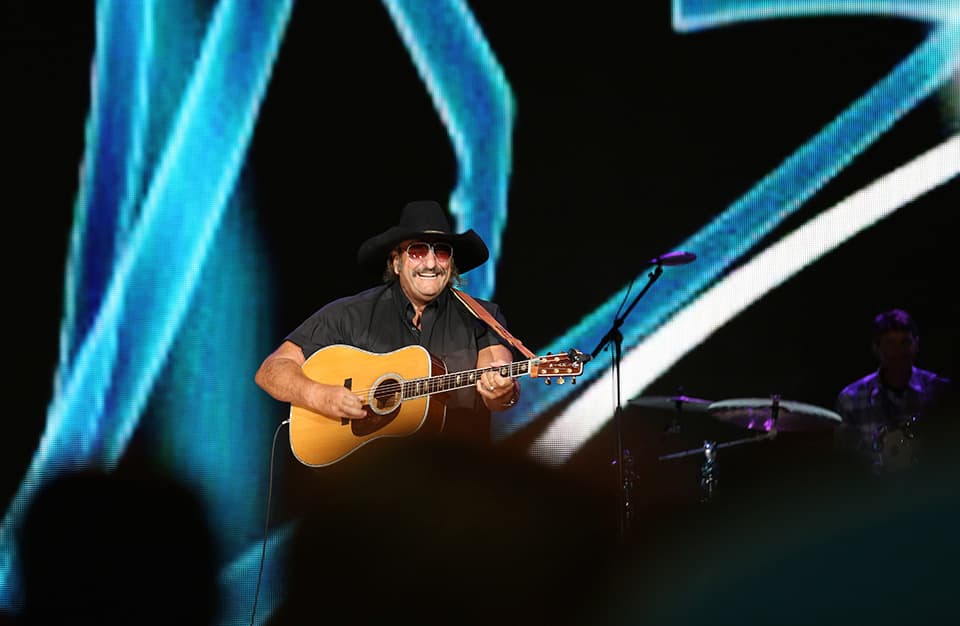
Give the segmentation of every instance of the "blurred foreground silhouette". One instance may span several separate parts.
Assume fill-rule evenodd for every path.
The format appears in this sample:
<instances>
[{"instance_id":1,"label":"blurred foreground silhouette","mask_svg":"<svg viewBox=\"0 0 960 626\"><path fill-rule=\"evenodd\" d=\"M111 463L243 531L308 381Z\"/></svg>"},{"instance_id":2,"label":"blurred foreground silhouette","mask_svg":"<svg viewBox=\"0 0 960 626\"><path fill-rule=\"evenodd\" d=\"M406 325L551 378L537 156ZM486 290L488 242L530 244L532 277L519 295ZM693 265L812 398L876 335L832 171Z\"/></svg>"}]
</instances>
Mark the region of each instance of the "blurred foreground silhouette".
<instances>
[{"instance_id":1,"label":"blurred foreground silhouette","mask_svg":"<svg viewBox=\"0 0 960 626\"><path fill-rule=\"evenodd\" d=\"M179 626L212 624L219 609L216 548L201 500L179 480L159 472L143 469L108 472L91 469L67 473L54 479L40 490L27 511L19 536L23 587L23 606L16 623L32 625L79 624L175 624Z\"/></svg>"},{"instance_id":2,"label":"blurred foreground silhouette","mask_svg":"<svg viewBox=\"0 0 960 626\"><path fill-rule=\"evenodd\" d=\"M616 510L606 495L561 477L554 471L525 460L451 442L409 441L409 445L372 447L344 468L322 468L315 473L314 496L289 547L287 598L269 624L490 624L495 623L584 624L591 604L604 595L615 560L616 537L609 522Z\"/></svg>"}]
</instances>

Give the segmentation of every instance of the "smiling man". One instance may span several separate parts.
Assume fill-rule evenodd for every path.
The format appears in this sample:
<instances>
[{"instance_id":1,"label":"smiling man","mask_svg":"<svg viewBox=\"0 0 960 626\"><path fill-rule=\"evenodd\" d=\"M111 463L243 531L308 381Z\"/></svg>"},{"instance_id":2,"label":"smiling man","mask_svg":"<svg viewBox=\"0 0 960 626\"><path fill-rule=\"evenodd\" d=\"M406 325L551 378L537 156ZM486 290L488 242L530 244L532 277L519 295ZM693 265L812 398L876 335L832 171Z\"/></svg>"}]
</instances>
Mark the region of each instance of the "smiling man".
<instances>
[{"instance_id":1,"label":"smiling man","mask_svg":"<svg viewBox=\"0 0 960 626\"><path fill-rule=\"evenodd\" d=\"M431 430L466 443L489 444L491 412L504 410L516 404L521 389L515 373L498 367L512 363L515 355L508 343L455 296L451 288L460 284L460 274L486 263L490 252L473 229L457 234L452 231L444 209L435 201L415 201L404 206L398 224L364 242L358 250L358 262L367 269L385 271L383 284L326 304L294 329L260 366L254 381L274 398L291 404L291 436L295 454L308 465L328 465L380 436L400 436L429 430L420 426L441 407L439 420L431 420ZM507 324L496 303L474 300L504 329Z\"/></svg>"}]
</instances>

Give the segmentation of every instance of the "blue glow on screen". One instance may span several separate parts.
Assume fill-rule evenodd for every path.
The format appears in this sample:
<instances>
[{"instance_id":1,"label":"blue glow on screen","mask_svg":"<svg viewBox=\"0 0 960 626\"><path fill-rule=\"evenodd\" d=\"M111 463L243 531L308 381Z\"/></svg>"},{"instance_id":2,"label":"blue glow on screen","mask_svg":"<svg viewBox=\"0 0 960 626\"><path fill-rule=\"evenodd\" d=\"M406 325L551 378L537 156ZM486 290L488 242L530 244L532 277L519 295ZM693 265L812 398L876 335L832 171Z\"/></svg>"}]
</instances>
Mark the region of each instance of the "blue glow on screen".
<instances>
[{"instance_id":1,"label":"blue glow on screen","mask_svg":"<svg viewBox=\"0 0 960 626\"><path fill-rule=\"evenodd\" d=\"M186 311L216 310L215 316L229 315L238 304L235 290L257 284L256 266L247 265L250 237L243 235L243 223L224 230L224 217L242 197L236 184L292 2L221 2L214 8L200 34L195 58L173 54L165 60L184 64L155 71L156 47L185 36L184 21L193 2L130 3L102 1L97 6L98 44L94 62L95 90L87 137L88 141L67 270L67 314L63 326L63 359L40 445L0 529L0 581L4 605L15 605L17 596L12 539L20 512L41 484L61 470L85 466L113 467L126 447L166 367L211 374L210 355L240 348L211 375L192 379L197 384L224 381L197 393L190 383L167 390L182 397L167 404L168 437L185 439L175 443L183 472L207 457L198 479L215 501L243 491L244 481L252 492L262 489L261 468L226 473L248 462L249 446L270 437L269 423L247 431L257 413L233 385L249 378L249 371L262 355L252 350L256 321L233 313L238 325L213 328L200 346L180 331ZM230 406L244 445L233 447L222 435L222 406ZM148 92L164 93L179 80L184 87L169 110L154 110ZM256 533L261 516L240 510L234 521ZM213 287L194 290L213 256ZM146 168L145 147L156 146L156 159ZM218 255L241 243L245 254ZM196 439L197 428L214 430L209 438ZM147 138L146 129L166 129L161 137ZM196 452L179 444L204 446Z\"/></svg>"},{"instance_id":2,"label":"blue glow on screen","mask_svg":"<svg viewBox=\"0 0 960 626\"><path fill-rule=\"evenodd\" d=\"M708 224L674 247L698 254L697 266L671 267L645 297L644 309L628 318L622 328L624 352L639 346L649 334L694 300L700 292L717 280L726 269L753 251L754 247L909 111L949 80L960 65L960 23L955 18L933 29L929 38L872 88ZM765 19L794 15L794 3L709 3L717 12L708 12L701 2L675 3L675 24L695 14L698 28L728 25L735 15L740 19ZM540 349L538 353L563 351L573 347L593 347L604 337L628 289L626 285L565 334ZM583 387L548 388L529 384L516 408L498 420L498 436L505 437L554 406L583 391ZM586 381L605 372L601 367L586 367L582 379ZM643 273L634 280L639 286L646 282ZM612 417L612 406L600 423ZM581 445L585 440L577 439L572 445ZM799 3L807 10L812 3ZM879 11L883 2L873 7Z\"/></svg>"},{"instance_id":3,"label":"blue glow on screen","mask_svg":"<svg viewBox=\"0 0 960 626\"><path fill-rule=\"evenodd\" d=\"M247 295L271 290L267 259L253 222L259 207L252 205L240 173L292 7L292 0L219 1L207 12L192 1L133 2L102 0L96 6L95 78L66 272L58 370L41 443L0 528L0 603L15 607L18 594L12 538L22 509L45 480L66 469L85 466L114 467L150 406L158 416L157 456L202 489L219 525L226 555L221 578L228 600L224 623L245 622L260 556L259 533L267 483L261 451L268 447L273 426L261 419L273 402L248 382L269 340L270 319L245 316ZM930 36L867 92L710 221L675 246L698 254L697 268L671 268L622 329L625 349L633 350L716 283L732 265L757 252L757 244L960 68L960 8L949 2L674 1L672 21L677 32L693 32L743 21L815 15L868 13L931 21ZM383 0L452 141L459 175L449 201L459 229L474 228L490 246L492 260L471 276L471 294L487 298L493 293L506 225L516 103L506 75L466 3L455 1ZM629 288L625 285L562 335L535 350L538 354L593 347L602 338ZM516 408L498 418L496 436L507 436L589 385L544 388L531 383ZM278 595L278 570L266 571L259 618L267 618ZM281 528L270 538L269 551L279 552L289 529ZM601 366L584 369L585 384L603 373Z\"/></svg>"},{"instance_id":4,"label":"blue glow on screen","mask_svg":"<svg viewBox=\"0 0 960 626\"><path fill-rule=\"evenodd\" d=\"M507 200L511 161L512 134L515 108L512 92L503 72L478 25L466 5L459 0L439 0L427 3L416 0L384 0L385 4L450 136L458 164L458 181L448 203L459 232L472 227L489 246L491 261L469 273L470 292L477 297L490 298L495 289L497 263L500 257L502 234L507 222Z\"/></svg>"}]
</instances>

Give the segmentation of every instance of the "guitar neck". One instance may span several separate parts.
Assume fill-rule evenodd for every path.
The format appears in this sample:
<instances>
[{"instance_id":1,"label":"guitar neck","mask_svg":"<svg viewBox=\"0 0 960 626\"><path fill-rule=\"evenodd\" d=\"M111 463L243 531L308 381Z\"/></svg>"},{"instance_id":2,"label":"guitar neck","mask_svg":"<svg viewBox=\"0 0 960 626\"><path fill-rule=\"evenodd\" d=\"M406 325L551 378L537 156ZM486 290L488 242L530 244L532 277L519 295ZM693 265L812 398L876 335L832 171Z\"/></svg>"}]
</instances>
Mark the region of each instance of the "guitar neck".
<instances>
[{"instance_id":1,"label":"guitar neck","mask_svg":"<svg viewBox=\"0 0 960 626\"><path fill-rule=\"evenodd\" d=\"M495 371L504 377L516 378L522 376L529 375L537 359L532 359L510 363L506 365L470 370L454 373L408 380L402 383L402 400L412 399L474 386L484 372Z\"/></svg>"}]
</instances>

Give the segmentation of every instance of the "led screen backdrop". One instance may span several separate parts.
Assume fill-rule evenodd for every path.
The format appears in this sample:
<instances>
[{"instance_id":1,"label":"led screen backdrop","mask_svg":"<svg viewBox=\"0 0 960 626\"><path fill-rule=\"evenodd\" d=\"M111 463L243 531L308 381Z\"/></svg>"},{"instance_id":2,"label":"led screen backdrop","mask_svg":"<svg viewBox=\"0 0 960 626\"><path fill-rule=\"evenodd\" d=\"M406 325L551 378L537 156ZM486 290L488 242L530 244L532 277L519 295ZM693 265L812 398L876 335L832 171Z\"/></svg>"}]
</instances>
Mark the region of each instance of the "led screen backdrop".
<instances>
[{"instance_id":1,"label":"led screen backdrop","mask_svg":"<svg viewBox=\"0 0 960 626\"><path fill-rule=\"evenodd\" d=\"M746 434L724 425L672 421L672 412L629 405L630 398L683 394L711 400L779 396L829 409L840 387L874 368L867 334L873 313L899 305L916 314L923 335L921 365L956 378L955 228L960 166L960 9L956 2L853 2L641 2L579 3L416 1L317 3L275 2L96 2L63 7L19 6L9 11L7 209L7 419L3 421L5 510L0 578L5 606L16 606L17 582L11 534L35 490L59 470L88 465L112 468L134 456L149 458L191 480L207 499L225 556L221 581L231 600L224 623L246 621L256 579L273 438L288 411L253 385L255 367L285 334L320 305L376 282L354 263L358 243L391 225L408 200L432 198L449 205L458 230L474 227L491 247L492 262L466 275L466 291L500 302L513 333L536 353L597 349L622 311L623 360L617 380L609 347L599 352L574 386L525 382L521 404L496 418L495 442L608 487L617 478L610 463L627 447L637 471L633 496L648 515L696 502L698 458L661 462L659 456ZM723 454L731 482L807 461L823 442L784 436ZM697 254L695 263L667 267L637 302L652 273L650 259L676 249ZM280 430L275 458L279 475L303 478ZM279 582L268 570L262 612L268 614ZM282 545L285 518L279 516L270 550ZM618 396L625 411L614 421Z\"/></svg>"}]
</instances>

